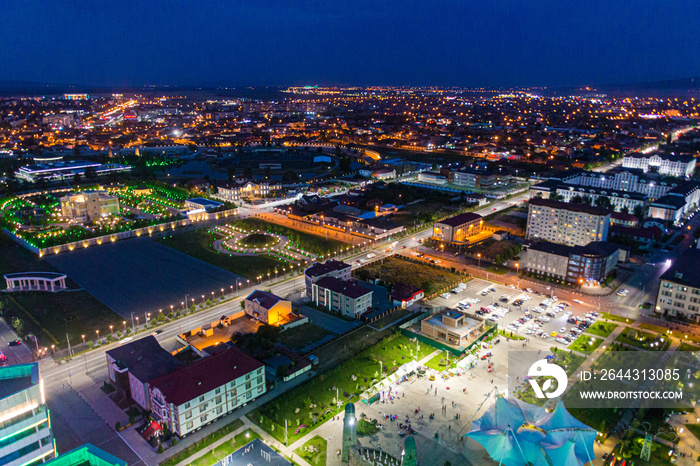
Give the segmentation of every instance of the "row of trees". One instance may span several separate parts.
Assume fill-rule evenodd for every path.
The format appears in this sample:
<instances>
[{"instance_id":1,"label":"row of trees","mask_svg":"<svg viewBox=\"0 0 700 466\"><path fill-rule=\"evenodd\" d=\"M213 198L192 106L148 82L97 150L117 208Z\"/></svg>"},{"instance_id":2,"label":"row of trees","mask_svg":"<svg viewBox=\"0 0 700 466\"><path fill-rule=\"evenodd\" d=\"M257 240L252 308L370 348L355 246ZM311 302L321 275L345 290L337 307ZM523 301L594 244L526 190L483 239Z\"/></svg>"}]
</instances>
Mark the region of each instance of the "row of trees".
<instances>
[{"instance_id":1,"label":"row of trees","mask_svg":"<svg viewBox=\"0 0 700 466\"><path fill-rule=\"evenodd\" d=\"M599 196L594 203L592 197L578 194L571 198L570 204L577 204L594 205L612 211L616 210L609 196ZM637 205L631 212L628 206L623 206L619 211L627 214L631 213L641 220L645 217L643 206ZM548 198L555 201L563 201L563 197L556 192L552 192Z\"/></svg>"}]
</instances>

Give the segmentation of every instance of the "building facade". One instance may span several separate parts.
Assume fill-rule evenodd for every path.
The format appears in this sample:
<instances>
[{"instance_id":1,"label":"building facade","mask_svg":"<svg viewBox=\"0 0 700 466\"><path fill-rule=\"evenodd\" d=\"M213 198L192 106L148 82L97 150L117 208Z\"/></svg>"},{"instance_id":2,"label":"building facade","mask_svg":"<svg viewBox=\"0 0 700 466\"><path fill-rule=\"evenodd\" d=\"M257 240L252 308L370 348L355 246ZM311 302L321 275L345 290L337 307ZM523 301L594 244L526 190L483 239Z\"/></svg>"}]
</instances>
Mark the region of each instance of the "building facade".
<instances>
[{"instance_id":1,"label":"building facade","mask_svg":"<svg viewBox=\"0 0 700 466\"><path fill-rule=\"evenodd\" d=\"M120 212L119 198L103 192L95 191L86 191L65 196L60 199L62 216L71 219L90 221L112 215L118 215Z\"/></svg>"},{"instance_id":2,"label":"building facade","mask_svg":"<svg viewBox=\"0 0 700 466\"><path fill-rule=\"evenodd\" d=\"M483 220L481 216L470 212L467 212L462 214L449 218L439 222L435 222L433 226L433 233L432 237L437 240L450 243L463 242L468 242L468 238L482 232Z\"/></svg>"},{"instance_id":3,"label":"building facade","mask_svg":"<svg viewBox=\"0 0 700 466\"><path fill-rule=\"evenodd\" d=\"M661 276L657 296L655 310L667 317L672 317L700 322L700 249L688 249L681 257L674 261L669 269Z\"/></svg>"},{"instance_id":4,"label":"building facade","mask_svg":"<svg viewBox=\"0 0 700 466\"><path fill-rule=\"evenodd\" d=\"M645 173L652 171L660 174L678 177L691 177L696 167L696 161L694 157L690 156L678 156L671 154L655 154L651 156L639 153L633 153L623 157L622 168L640 169Z\"/></svg>"},{"instance_id":5,"label":"building facade","mask_svg":"<svg viewBox=\"0 0 700 466\"><path fill-rule=\"evenodd\" d=\"M238 179L233 182L224 184L217 187L217 194L214 196L220 199L231 202L240 200L244 197L267 197L274 192L281 189L280 183L256 183L243 179Z\"/></svg>"},{"instance_id":6,"label":"building facade","mask_svg":"<svg viewBox=\"0 0 700 466\"><path fill-rule=\"evenodd\" d=\"M38 363L32 363L0 367L0 464L6 466L19 466L42 463L56 456L55 445L45 397L45 390Z\"/></svg>"},{"instance_id":7,"label":"building facade","mask_svg":"<svg viewBox=\"0 0 700 466\"><path fill-rule=\"evenodd\" d=\"M327 276L318 280L312 284L312 290L311 297L314 303L317 305L339 313L344 316L352 318L358 318L363 314L372 308L372 299L373 291L347 281L344 281L334 277Z\"/></svg>"},{"instance_id":8,"label":"building facade","mask_svg":"<svg viewBox=\"0 0 700 466\"><path fill-rule=\"evenodd\" d=\"M535 198L530 200L528 214L526 238L536 240L545 241L573 246L577 245L582 246L595 241L606 241L610 222L610 212L604 209L583 204L571 204L547 199Z\"/></svg>"},{"instance_id":9,"label":"building facade","mask_svg":"<svg viewBox=\"0 0 700 466\"><path fill-rule=\"evenodd\" d=\"M235 347L231 347L217 354L204 358L171 373L153 380L150 387L151 404L154 416L162 426L166 426L174 433L180 436L185 436L222 417L262 395L266 390L264 368L262 364Z\"/></svg>"},{"instance_id":10,"label":"building facade","mask_svg":"<svg viewBox=\"0 0 700 466\"><path fill-rule=\"evenodd\" d=\"M271 293L260 290L256 290L244 299L244 308L246 314L264 323L271 325L279 325L288 320L289 316L292 312L292 305L291 301L285 300Z\"/></svg>"},{"instance_id":11,"label":"building facade","mask_svg":"<svg viewBox=\"0 0 700 466\"><path fill-rule=\"evenodd\" d=\"M531 245L522 255L522 262L523 270L541 277L552 278L572 283L602 283L616 267L620 258L619 245L607 242L593 242L583 246L570 246L542 241Z\"/></svg>"},{"instance_id":12,"label":"building facade","mask_svg":"<svg viewBox=\"0 0 700 466\"><path fill-rule=\"evenodd\" d=\"M306 295L310 297L312 293L311 287L314 282L324 277L334 277L344 281L350 280L352 267L348 264L332 259L330 259L323 263L318 262L309 267L304 271L306 291Z\"/></svg>"}]
</instances>

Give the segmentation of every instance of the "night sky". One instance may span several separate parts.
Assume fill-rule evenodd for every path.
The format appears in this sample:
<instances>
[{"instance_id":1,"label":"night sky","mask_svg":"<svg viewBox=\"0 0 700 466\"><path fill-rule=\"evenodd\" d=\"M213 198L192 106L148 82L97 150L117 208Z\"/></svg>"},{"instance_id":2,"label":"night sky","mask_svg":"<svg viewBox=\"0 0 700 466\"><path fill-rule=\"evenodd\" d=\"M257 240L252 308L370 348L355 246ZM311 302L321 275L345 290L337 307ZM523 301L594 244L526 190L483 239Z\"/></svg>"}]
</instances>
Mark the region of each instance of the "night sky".
<instances>
[{"instance_id":1,"label":"night sky","mask_svg":"<svg viewBox=\"0 0 700 466\"><path fill-rule=\"evenodd\" d=\"M476 0L441 1L429 0L319 0L179 1L5 0L0 1L0 80L14 80L95 85L283 85L378 85L503 86L614 84L700 76L700 7L696 0L653 1L567 0Z\"/></svg>"}]
</instances>

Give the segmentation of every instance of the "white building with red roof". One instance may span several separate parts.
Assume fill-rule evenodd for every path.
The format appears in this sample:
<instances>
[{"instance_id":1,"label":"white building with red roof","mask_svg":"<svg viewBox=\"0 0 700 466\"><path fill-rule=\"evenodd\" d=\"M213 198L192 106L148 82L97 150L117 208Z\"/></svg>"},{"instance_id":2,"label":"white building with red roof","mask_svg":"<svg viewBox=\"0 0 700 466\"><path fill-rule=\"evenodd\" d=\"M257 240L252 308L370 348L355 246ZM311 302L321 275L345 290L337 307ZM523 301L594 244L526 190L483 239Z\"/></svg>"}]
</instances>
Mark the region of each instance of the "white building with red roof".
<instances>
[{"instance_id":1,"label":"white building with red roof","mask_svg":"<svg viewBox=\"0 0 700 466\"><path fill-rule=\"evenodd\" d=\"M193 432L255 399L266 391L264 368L263 364L237 348L232 347L214 355L199 360L194 363L152 380L149 389L153 415L163 426L167 425L172 432L182 437Z\"/></svg>"}]
</instances>

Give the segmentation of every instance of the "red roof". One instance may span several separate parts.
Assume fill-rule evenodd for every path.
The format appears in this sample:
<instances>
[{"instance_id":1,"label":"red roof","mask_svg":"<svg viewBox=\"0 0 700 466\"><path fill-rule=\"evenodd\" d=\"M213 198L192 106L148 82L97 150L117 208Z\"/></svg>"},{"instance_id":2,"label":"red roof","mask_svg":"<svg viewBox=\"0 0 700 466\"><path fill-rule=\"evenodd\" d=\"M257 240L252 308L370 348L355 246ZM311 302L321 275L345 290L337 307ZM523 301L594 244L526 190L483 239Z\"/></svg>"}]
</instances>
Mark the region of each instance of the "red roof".
<instances>
[{"instance_id":1,"label":"red roof","mask_svg":"<svg viewBox=\"0 0 700 466\"><path fill-rule=\"evenodd\" d=\"M234 346L221 353L203 358L190 365L150 381L151 386L160 390L167 402L179 406L259 368L264 365Z\"/></svg>"}]
</instances>

